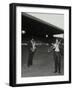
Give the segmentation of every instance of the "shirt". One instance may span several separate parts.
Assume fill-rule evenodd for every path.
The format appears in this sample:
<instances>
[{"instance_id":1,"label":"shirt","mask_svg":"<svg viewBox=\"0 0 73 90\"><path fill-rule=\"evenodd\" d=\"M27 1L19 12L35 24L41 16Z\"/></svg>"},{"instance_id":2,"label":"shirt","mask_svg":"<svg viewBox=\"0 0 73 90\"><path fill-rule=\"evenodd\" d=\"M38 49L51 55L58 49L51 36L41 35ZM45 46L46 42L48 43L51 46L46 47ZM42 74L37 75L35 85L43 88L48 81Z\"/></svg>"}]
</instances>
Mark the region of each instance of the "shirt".
<instances>
[{"instance_id":1,"label":"shirt","mask_svg":"<svg viewBox=\"0 0 73 90\"><path fill-rule=\"evenodd\" d=\"M31 47L32 52L34 52L36 48L35 45L35 43L32 43L32 49Z\"/></svg>"},{"instance_id":2,"label":"shirt","mask_svg":"<svg viewBox=\"0 0 73 90\"><path fill-rule=\"evenodd\" d=\"M52 45L54 46L56 52L59 52L60 51L59 46L59 42L57 45L56 43Z\"/></svg>"}]
</instances>

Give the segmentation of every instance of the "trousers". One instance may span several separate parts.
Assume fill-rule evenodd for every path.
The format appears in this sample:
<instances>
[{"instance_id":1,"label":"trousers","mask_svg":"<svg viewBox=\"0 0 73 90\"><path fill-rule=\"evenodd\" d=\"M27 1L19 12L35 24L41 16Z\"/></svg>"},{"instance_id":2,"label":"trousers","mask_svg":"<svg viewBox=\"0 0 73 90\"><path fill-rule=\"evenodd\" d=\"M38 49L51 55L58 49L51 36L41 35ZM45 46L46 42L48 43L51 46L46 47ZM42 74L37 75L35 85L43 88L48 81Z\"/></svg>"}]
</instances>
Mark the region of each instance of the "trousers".
<instances>
[{"instance_id":1,"label":"trousers","mask_svg":"<svg viewBox=\"0 0 73 90\"><path fill-rule=\"evenodd\" d=\"M55 68L55 72L59 72L60 74L61 70L61 57L60 52L58 52L54 51L54 62Z\"/></svg>"},{"instance_id":2,"label":"trousers","mask_svg":"<svg viewBox=\"0 0 73 90\"><path fill-rule=\"evenodd\" d=\"M28 60L28 67L32 65L33 61L33 57L35 53L35 50L34 52L30 51L29 53Z\"/></svg>"}]
</instances>

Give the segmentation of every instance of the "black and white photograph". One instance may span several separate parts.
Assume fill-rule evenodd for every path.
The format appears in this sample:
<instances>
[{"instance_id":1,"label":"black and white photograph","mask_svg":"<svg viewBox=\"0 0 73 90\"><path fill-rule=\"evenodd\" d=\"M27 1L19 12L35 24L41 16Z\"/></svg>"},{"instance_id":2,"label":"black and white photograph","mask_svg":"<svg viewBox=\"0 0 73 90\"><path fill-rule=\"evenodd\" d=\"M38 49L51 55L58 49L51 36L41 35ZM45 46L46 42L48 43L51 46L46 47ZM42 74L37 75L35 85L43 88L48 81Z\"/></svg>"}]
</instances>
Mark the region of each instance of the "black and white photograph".
<instances>
[{"instance_id":1,"label":"black and white photograph","mask_svg":"<svg viewBox=\"0 0 73 90\"><path fill-rule=\"evenodd\" d=\"M58 84L71 83L71 43L71 7L65 6L44 5L23 4L20 4L12 3L14 4L10 4L10 86L22 86L39 85Z\"/></svg>"},{"instance_id":2,"label":"black and white photograph","mask_svg":"<svg viewBox=\"0 0 73 90\"><path fill-rule=\"evenodd\" d=\"M50 14L44 13L46 14L42 13L33 13L27 12L29 13L22 12L21 14L22 22L21 20L22 25L21 34L22 39L21 46L22 50L21 48L22 57L21 55L22 60L20 61L22 61L21 70L21 76L24 77L41 76L49 76L64 75L64 15L62 14L54 14L48 13Z\"/></svg>"}]
</instances>

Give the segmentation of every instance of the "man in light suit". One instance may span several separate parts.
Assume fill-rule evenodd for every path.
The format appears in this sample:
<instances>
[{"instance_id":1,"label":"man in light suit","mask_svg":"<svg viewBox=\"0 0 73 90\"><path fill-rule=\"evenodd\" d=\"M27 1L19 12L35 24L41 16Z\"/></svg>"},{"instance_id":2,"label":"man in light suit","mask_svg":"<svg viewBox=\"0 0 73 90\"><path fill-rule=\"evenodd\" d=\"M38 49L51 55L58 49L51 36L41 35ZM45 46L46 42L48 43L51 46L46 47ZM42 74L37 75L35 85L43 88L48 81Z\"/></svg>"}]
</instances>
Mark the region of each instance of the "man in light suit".
<instances>
[{"instance_id":1,"label":"man in light suit","mask_svg":"<svg viewBox=\"0 0 73 90\"><path fill-rule=\"evenodd\" d=\"M56 43L54 44L52 43L54 51L54 55L55 67L54 73L59 72L57 73L61 73L61 60L60 47L60 42L57 38L56 41Z\"/></svg>"}]
</instances>

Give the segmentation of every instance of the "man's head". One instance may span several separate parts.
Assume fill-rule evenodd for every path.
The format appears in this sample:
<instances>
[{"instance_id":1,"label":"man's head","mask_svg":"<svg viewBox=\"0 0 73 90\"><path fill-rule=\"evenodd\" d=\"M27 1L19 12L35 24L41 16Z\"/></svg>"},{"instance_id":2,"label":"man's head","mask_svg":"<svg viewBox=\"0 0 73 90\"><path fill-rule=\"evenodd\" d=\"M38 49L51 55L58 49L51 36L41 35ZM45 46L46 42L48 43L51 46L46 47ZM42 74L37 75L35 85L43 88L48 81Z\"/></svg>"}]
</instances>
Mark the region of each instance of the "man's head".
<instances>
[{"instance_id":1,"label":"man's head","mask_svg":"<svg viewBox=\"0 0 73 90\"><path fill-rule=\"evenodd\" d=\"M33 37L31 40L31 43L35 42L34 41Z\"/></svg>"},{"instance_id":2,"label":"man's head","mask_svg":"<svg viewBox=\"0 0 73 90\"><path fill-rule=\"evenodd\" d=\"M58 39L56 39L56 43L58 44Z\"/></svg>"}]
</instances>

